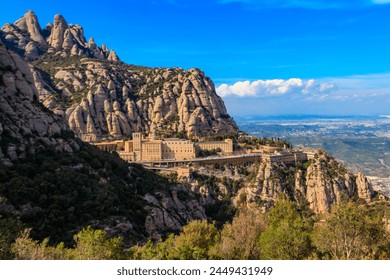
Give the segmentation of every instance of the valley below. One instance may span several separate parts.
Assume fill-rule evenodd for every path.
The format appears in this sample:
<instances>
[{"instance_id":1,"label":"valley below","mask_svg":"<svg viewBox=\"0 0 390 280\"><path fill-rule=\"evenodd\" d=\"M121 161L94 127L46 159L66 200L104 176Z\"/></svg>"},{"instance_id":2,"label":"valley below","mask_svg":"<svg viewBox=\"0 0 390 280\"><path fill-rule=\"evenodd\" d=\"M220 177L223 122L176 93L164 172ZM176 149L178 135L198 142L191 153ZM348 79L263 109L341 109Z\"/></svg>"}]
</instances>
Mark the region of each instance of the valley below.
<instances>
[{"instance_id":1,"label":"valley below","mask_svg":"<svg viewBox=\"0 0 390 280\"><path fill-rule=\"evenodd\" d=\"M347 166L352 172L356 173L360 171L369 176L373 184L374 189L379 190L388 195L390 192L390 119L386 116L312 116L253 116L249 117L236 117L235 119L240 129L255 137L281 138L291 142L294 148L302 148L307 147L322 148L331 154L338 160Z\"/></svg>"}]
</instances>

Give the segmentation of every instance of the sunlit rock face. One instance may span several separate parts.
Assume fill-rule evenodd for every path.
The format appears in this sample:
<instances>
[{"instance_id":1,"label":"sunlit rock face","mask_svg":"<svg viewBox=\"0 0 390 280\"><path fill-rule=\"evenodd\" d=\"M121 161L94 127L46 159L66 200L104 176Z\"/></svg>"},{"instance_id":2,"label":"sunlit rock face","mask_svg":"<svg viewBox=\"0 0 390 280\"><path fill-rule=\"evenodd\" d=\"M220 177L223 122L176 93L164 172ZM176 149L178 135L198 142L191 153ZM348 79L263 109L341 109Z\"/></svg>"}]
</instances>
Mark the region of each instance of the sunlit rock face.
<instances>
[{"instance_id":1,"label":"sunlit rock face","mask_svg":"<svg viewBox=\"0 0 390 280\"><path fill-rule=\"evenodd\" d=\"M93 38L86 41L82 26L69 24L61 14L54 17L54 22L41 29L36 16L32 11L28 12L14 24L5 24L1 30L0 35L6 45L31 62L34 81L39 93L39 100L49 109L65 118L72 130L83 140L91 141L109 137L125 137L136 131L155 134L164 137L174 137L180 134L190 137L197 137L206 135L236 133L238 129L234 121L228 114L221 98L216 94L214 84L201 70L195 69L164 68L154 69L123 64L116 53L105 45L98 47Z\"/></svg>"}]
</instances>

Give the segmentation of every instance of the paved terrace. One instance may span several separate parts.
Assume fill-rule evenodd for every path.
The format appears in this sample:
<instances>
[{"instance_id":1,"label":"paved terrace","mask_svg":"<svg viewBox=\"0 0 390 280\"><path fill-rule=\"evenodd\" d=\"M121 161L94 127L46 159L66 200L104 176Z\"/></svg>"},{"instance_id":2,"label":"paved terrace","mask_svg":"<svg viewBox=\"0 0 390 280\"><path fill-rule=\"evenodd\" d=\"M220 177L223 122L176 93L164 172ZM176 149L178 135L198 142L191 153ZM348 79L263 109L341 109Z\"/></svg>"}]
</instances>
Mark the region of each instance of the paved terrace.
<instances>
[{"instance_id":1,"label":"paved terrace","mask_svg":"<svg viewBox=\"0 0 390 280\"><path fill-rule=\"evenodd\" d=\"M225 156L215 156L204 158L198 158L183 160L174 160L144 161L137 162L145 166L154 167L170 168L180 166L186 166L190 165L197 166L217 164L225 165L226 164L237 165L241 165L248 166L261 161L262 159L275 163L295 164L298 162L305 162L311 157L306 153L302 152L298 151L299 152L294 152L274 155L254 153L250 154L244 154Z\"/></svg>"},{"instance_id":2,"label":"paved terrace","mask_svg":"<svg viewBox=\"0 0 390 280\"><path fill-rule=\"evenodd\" d=\"M147 161L143 161L135 162L141 164L145 166L154 167L173 167L180 166L197 165L199 166L204 165L221 164L244 165L250 165L261 161L261 154L242 154L244 155L220 156L211 157L203 158L197 158L185 160L173 160Z\"/></svg>"}]
</instances>

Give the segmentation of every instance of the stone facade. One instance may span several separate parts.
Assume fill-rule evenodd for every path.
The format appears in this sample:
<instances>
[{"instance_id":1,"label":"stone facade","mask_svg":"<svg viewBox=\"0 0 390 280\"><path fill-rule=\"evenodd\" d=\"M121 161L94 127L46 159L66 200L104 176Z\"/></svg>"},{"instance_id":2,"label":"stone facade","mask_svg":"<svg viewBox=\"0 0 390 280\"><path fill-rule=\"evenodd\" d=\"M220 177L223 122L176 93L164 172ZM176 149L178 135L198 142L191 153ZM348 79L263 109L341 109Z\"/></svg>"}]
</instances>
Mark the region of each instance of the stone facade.
<instances>
[{"instance_id":1,"label":"stone facade","mask_svg":"<svg viewBox=\"0 0 390 280\"><path fill-rule=\"evenodd\" d=\"M195 150L194 143L190 141L186 140L173 139L169 139L165 141L162 141L162 159L174 159L179 160L190 159L195 158Z\"/></svg>"},{"instance_id":2,"label":"stone facade","mask_svg":"<svg viewBox=\"0 0 390 280\"><path fill-rule=\"evenodd\" d=\"M196 149L209 150L213 150L220 149L223 154L233 154L233 142L230 138L224 141L194 142L189 140L185 140L174 138L171 139L157 140L153 137L144 139L141 133L133 133L133 140L124 140L108 142L94 143L99 149L107 151L117 151L123 160L139 162L142 161L179 160L193 159L197 157L195 153Z\"/></svg>"},{"instance_id":3,"label":"stone facade","mask_svg":"<svg viewBox=\"0 0 390 280\"><path fill-rule=\"evenodd\" d=\"M280 163L291 164L295 164L298 162L304 162L308 160L308 157L306 153L298 151L292 151L290 152L280 152L273 154L262 154L262 158L272 163Z\"/></svg>"},{"instance_id":4,"label":"stone facade","mask_svg":"<svg viewBox=\"0 0 390 280\"><path fill-rule=\"evenodd\" d=\"M233 153L233 140L231 139L227 139L223 141L209 141L199 142L195 143L196 147L202 150L215 150L219 149L221 150L223 154L227 154L228 155Z\"/></svg>"}]
</instances>

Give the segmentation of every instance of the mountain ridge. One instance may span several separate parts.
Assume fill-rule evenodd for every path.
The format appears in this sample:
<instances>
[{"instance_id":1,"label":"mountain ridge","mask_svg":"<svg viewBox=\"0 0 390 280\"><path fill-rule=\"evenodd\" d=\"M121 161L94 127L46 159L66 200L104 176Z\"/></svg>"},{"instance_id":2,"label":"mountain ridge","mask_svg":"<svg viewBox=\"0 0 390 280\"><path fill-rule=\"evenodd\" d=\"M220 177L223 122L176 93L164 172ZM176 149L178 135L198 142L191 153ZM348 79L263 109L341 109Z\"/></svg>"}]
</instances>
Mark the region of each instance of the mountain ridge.
<instances>
[{"instance_id":1,"label":"mountain ridge","mask_svg":"<svg viewBox=\"0 0 390 280\"><path fill-rule=\"evenodd\" d=\"M32 70L19 55L8 49L0 41L0 218L6 217L22 221L25 226L33 228L32 233L34 237L40 239L50 236L52 242L66 241L70 242L74 232L89 225L104 229L112 235L122 235L126 244L134 244L151 238L160 239L168 233L180 231L185 224L194 219L206 219L204 205L189 189L176 186L165 179L139 165L130 165L116 156L99 150L75 137L65 120L42 105L38 99L38 91L34 84ZM178 202L178 193L182 195Z\"/></svg>"},{"instance_id":2,"label":"mountain ridge","mask_svg":"<svg viewBox=\"0 0 390 280\"><path fill-rule=\"evenodd\" d=\"M179 68L151 68L128 65L120 61L115 52L111 51L104 45L98 47L92 38L87 43L81 26L67 23L63 16L55 15L54 24L41 29L36 16L32 11L28 11L24 16L13 24L4 24L0 35L7 46L16 51L30 61L34 74L34 81L40 93L39 99L47 108L64 117L77 136L86 141L95 141L106 138L128 137L134 132L154 133L167 137L177 136L196 137L213 134L225 134L238 132L238 128L234 121L228 114L222 99L217 95L213 82L199 69L184 70Z\"/></svg>"},{"instance_id":3,"label":"mountain ridge","mask_svg":"<svg viewBox=\"0 0 390 280\"><path fill-rule=\"evenodd\" d=\"M356 178L340 164L323 152L319 152L301 166L293 166L282 163L261 162L254 170L251 178L244 166L212 166L209 176L195 173L193 182L183 181L170 175L164 178L135 164L128 164L115 155L100 151L74 136L89 130L105 123L109 137L123 137L121 122L123 104L134 104L133 113L142 108L144 114L138 116L150 131L165 134L180 132L184 128L186 133L198 137L205 131L209 133L237 131L234 121L225 129L230 120L222 101L214 98L212 81L196 68L186 71L177 68L163 69L153 69L133 66L94 58L57 55L45 52L29 64L11 49L7 49L0 37L0 213L20 220L33 229L33 237L41 240L49 235L53 242L69 241L73 233L88 225L104 229L112 236L123 236L127 246L151 239L155 241L182 230L183 225L193 220L206 220L222 223L230 222L237 208L254 206L260 212L264 205L270 208L279 196L285 195L303 205L309 204L312 211L327 212L344 198L360 199L365 203L371 203L375 198L368 180L361 174ZM259 139L245 138L241 145L256 146ZM81 123L70 129L69 120ZM173 96L179 96L176 102L165 102ZM133 82L130 87L125 80L130 77ZM83 94L71 95L76 88ZM219 124L218 119L227 121ZM97 136L104 135L93 132Z\"/></svg>"}]
</instances>

